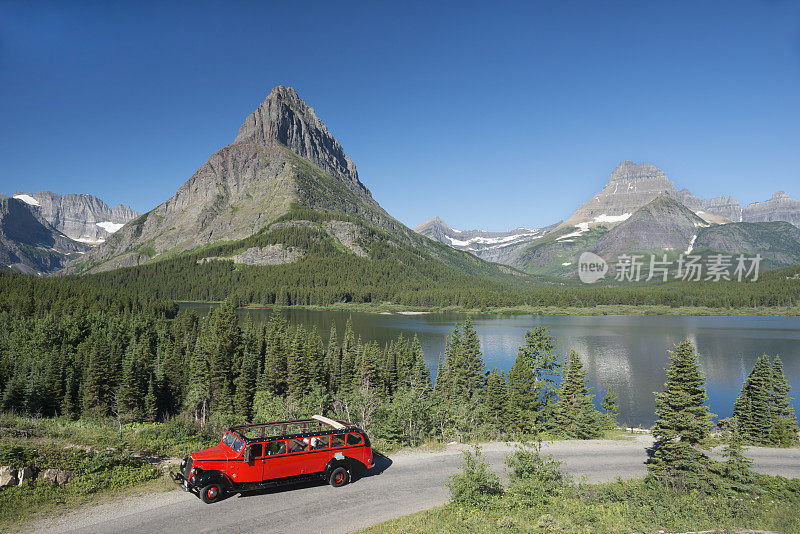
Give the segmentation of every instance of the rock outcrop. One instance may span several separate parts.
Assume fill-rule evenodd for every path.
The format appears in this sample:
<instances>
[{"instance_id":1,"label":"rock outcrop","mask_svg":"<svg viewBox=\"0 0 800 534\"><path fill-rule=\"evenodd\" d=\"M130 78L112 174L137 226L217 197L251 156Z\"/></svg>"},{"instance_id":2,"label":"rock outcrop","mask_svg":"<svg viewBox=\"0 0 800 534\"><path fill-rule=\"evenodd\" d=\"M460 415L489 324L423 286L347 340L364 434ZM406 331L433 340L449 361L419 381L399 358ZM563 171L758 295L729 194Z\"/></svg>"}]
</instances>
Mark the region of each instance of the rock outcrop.
<instances>
[{"instance_id":1,"label":"rock outcrop","mask_svg":"<svg viewBox=\"0 0 800 534\"><path fill-rule=\"evenodd\" d=\"M34 480L35 476L34 470L30 467L25 466L20 468L17 473L18 483L20 486L31 483Z\"/></svg>"},{"instance_id":2,"label":"rock outcrop","mask_svg":"<svg viewBox=\"0 0 800 534\"><path fill-rule=\"evenodd\" d=\"M261 247L253 247L233 256L227 257L208 257L199 259L197 263L205 263L209 261L232 261L236 264L251 265L278 265L292 263L300 259L304 254L302 250L296 247L285 247L282 243Z\"/></svg>"},{"instance_id":3,"label":"rock outcrop","mask_svg":"<svg viewBox=\"0 0 800 534\"><path fill-rule=\"evenodd\" d=\"M10 466L0 466L0 487L12 486L17 484L17 470Z\"/></svg>"},{"instance_id":4,"label":"rock outcrop","mask_svg":"<svg viewBox=\"0 0 800 534\"><path fill-rule=\"evenodd\" d=\"M49 468L41 471L38 476L37 480L47 481L55 485L60 486L67 484L73 479L73 471L71 470L57 469Z\"/></svg>"},{"instance_id":5,"label":"rock outcrop","mask_svg":"<svg viewBox=\"0 0 800 534\"><path fill-rule=\"evenodd\" d=\"M790 198L788 194L783 191L777 191L769 200L762 202L758 202L748 205L743 209L742 220L745 222L762 222L785 221L790 223L797 227L800 227L800 200Z\"/></svg>"},{"instance_id":6,"label":"rock outcrop","mask_svg":"<svg viewBox=\"0 0 800 534\"><path fill-rule=\"evenodd\" d=\"M36 207L21 200L0 195L0 266L27 273L49 273L62 267L66 262L69 254L82 254L90 247L70 239L52 227L42 216Z\"/></svg>"},{"instance_id":7,"label":"rock outcrop","mask_svg":"<svg viewBox=\"0 0 800 534\"><path fill-rule=\"evenodd\" d=\"M55 229L74 240L89 244L98 244L103 242L126 223L140 215L136 211L127 206L121 204L112 209L97 197L87 194L70 194L62 195L48 191L41 191L36 193L15 193L14 197L38 209L44 219Z\"/></svg>"}]
</instances>

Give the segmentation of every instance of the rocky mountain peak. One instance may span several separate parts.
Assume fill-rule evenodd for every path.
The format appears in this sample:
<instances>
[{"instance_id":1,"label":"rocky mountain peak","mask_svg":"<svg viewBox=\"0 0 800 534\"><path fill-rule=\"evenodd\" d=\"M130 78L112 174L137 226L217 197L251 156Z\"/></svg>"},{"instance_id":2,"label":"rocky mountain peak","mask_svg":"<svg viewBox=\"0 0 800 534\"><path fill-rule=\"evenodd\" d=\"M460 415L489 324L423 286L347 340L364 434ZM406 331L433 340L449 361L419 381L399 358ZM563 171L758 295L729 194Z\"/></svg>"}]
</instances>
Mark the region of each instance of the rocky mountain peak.
<instances>
[{"instance_id":1,"label":"rocky mountain peak","mask_svg":"<svg viewBox=\"0 0 800 534\"><path fill-rule=\"evenodd\" d=\"M341 145L328 130L324 123L315 114L314 109L306 104L292 87L276 86L269 94L264 102L248 116L240 128L234 144L245 143L253 143L259 145L282 145L298 155L310 161L344 183L351 189L363 195L371 196L368 190L359 180L355 164L345 153Z\"/></svg>"},{"instance_id":2,"label":"rocky mountain peak","mask_svg":"<svg viewBox=\"0 0 800 534\"><path fill-rule=\"evenodd\" d=\"M643 162L639 164L632 161L623 161L612 173L608 182L602 191L586 202L573 213L561 226L566 227L576 226L582 223L595 224L614 224L623 221L639 208L651 201L658 195L662 193L677 195L677 190L674 184L663 171L651 164Z\"/></svg>"},{"instance_id":3,"label":"rocky mountain peak","mask_svg":"<svg viewBox=\"0 0 800 534\"><path fill-rule=\"evenodd\" d=\"M674 186L663 171L651 164L644 162L637 164L630 160L621 162L612 173L608 184L621 182L625 183L645 181L660 181L670 185L674 190Z\"/></svg>"},{"instance_id":4,"label":"rocky mountain peak","mask_svg":"<svg viewBox=\"0 0 800 534\"><path fill-rule=\"evenodd\" d=\"M742 219L745 222L761 222L784 221L788 222L800 228L800 200L790 198L788 194L784 191L778 191L772 195L771 199L761 202L755 202L744 207Z\"/></svg>"}]
</instances>

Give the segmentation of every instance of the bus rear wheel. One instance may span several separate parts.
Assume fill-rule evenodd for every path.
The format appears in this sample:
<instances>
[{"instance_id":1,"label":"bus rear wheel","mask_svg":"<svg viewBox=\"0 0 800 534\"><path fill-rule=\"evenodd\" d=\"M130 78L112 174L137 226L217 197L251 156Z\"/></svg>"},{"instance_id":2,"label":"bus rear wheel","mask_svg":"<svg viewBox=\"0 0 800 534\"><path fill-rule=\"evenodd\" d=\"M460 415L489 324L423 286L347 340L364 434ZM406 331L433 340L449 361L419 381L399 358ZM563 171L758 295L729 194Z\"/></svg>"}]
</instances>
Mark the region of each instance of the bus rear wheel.
<instances>
[{"instance_id":1,"label":"bus rear wheel","mask_svg":"<svg viewBox=\"0 0 800 534\"><path fill-rule=\"evenodd\" d=\"M207 504L211 504L217 502L222 498L224 491L222 487L216 484L212 484L206 486L201 489L200 494L201 499Z\"/></svg>"},{"instance_id":2,"label":"bus rear wheel","mask_svg":"<svg viewBox=\"0 0 800 534\"><path fill-rule=\"evenodd\" d=\"M334 468L330 475L329 480L330 485L334 487L340 487L345 485L349 482L351 477L349 470L344 467L341 466Z\"/></svg>"}]
</instances>

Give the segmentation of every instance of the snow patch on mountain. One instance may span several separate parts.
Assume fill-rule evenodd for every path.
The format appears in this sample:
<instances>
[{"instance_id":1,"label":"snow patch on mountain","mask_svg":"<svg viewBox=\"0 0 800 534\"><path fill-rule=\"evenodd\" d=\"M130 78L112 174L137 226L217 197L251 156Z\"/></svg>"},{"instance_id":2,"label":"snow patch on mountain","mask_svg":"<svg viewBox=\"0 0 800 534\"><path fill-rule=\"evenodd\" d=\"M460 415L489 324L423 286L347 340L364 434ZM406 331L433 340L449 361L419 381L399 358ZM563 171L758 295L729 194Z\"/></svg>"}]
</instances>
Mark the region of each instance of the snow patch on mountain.
<instances>
[{"instance_id":1,"label":"snow patch on mountain","mask_svg":"<svg viewBox=\"0 0 800 534\"><path fill-rule=\"evenodd\" d=\"M105 230L110 233L114 233L121 229L125 225L122 223L115 223L108 221L103 221L105 222L96 223L97 226Z\"/></svg>"},{"instance_id":2,"label":"snow patch on mountain","mask_svg":"<svg viewBox=\"0 0 800 534\"><path fill-rule=\"evenodd\" d=\"M690 241L690 242L686 251L685 250L685 254L689 254L693 251L695 242L696 242L698 235L699 234L694 234Z\"/></svg>"},{"instance_id":3,"label":"snow patch on mountain","mask_svg":"<svg viewBox=\"0 0 800 534\"><path fill-rule=\"evenodd\" d=\"M25 194L20 194L18 195L14 195L14 198L19 200L27 204L35 206L40 206L40 204L36 199L29 195Z\"/></svg>"},{"instance_id":4,"label":"snow patch on mountain","mask_svg":"<svg viewBox=\"0 0 800 534\"><path fill-rule=\"evenodd\" d=\"M613 223L622 222L628 219L633 213L626 213L616 216L612 215L602 214L595 217L594 220L595 223Z\"/></svg>"},{"instance_id":5,"label":"snow patch on mountain","mask_svg":"<svg viewBox=\"0 0 800 534\"><path fill-rule=\"evenodd\" d=\"M557 237L556 240L565 240L569 238L577 237L589 231L589 222L582 222L575 226L576 230L574 232L561 236Z\"/></svg>"}]
</instances>

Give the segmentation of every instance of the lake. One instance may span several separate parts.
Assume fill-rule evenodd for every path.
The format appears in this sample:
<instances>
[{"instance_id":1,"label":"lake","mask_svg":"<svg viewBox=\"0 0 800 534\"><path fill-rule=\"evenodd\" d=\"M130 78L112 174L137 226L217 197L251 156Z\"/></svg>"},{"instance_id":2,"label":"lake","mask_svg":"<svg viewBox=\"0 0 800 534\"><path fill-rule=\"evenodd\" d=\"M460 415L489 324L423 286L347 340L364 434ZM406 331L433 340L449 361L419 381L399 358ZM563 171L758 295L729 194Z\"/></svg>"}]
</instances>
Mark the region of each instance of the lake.
<instances>
[{"instance_id":1,"label":"lake","mask_svg":"<svg viewBox=\"0 0 800 534\"><path fill-rule=\"evenodd\" d=\"M687 338L697 347L702 369L706 375L710 410L721 417L730 416L744 379L760 354L781 355L787 378L792 386L800 389L800 317L718 316L536 316L482 315L471 317L478 334L487 368L510 369L526 331L536 326L546 326L557 340L560 355L574 348L580 354L599 401L609 388L618 394L620 409L620 422L650 426L654 419L654 392L663 389L668 349ZM280 314L294 324L317 327L326 341L331 325L335 323L340 337L348 317L352 317L354 332L365 340L375 340L382 344L402 334L409 337L418 336L431 370L435 374L439 354L443 352L447 337L466 317L458 314L394 315L296 309L281 309ZM241 316L250 315L258 322L266 321L273 312L269 309L239 309ZM181 306L195 309L202 314L208 311L209 304L187 304ZM800 411L800 402L794 400L795 412ZM790 396L800 397L794 388Z\"/></svg>"}]
</instances>

